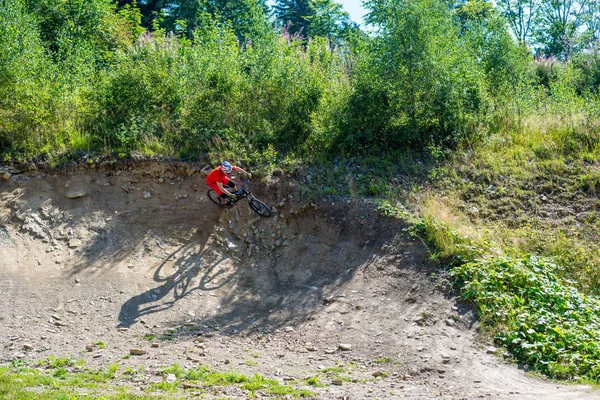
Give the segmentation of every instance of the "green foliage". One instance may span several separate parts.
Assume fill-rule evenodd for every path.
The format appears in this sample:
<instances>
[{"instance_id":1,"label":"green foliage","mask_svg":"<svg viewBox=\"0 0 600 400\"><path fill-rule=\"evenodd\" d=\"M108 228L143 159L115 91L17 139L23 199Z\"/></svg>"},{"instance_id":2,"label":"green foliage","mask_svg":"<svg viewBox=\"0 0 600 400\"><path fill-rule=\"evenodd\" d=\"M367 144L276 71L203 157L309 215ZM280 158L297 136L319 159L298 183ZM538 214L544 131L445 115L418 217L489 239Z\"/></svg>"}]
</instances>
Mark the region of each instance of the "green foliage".
<instances>
[{"instance_id":1,"label":"green foliage","mask_svg":"<svg viewBox=\"0 0 600 400\"><path fill-rule=\"evenodd\" d=\"M367 53L359 61L356 71L355 91L349 102L349 124L345 129L350 133L341 139L345 148L361 151L367 147L384 148L402 148L408 145L421 146L432 141L448 144L456 143L460 137L470 134L477 126L480 114L486 110L482 71L476 64L464 41L460 40L459 31L446 4L436 0L423 0L401 3L374 0L365 3L371 10L367 20L378 27L378 34Z\"/></svg>"},{"instance_id":2,"label":"green foliage","mask_svg":"<svg viewBox=\"0 0 600 400\"><path fill-rule=\"evenodd\" d=\"M464 298L473 301L477 306L483 323L497 331L496 340L505 347L517 359L548 375L558 378L586 378L596 381L600 378L600 369L596 366L600 360L600 349L597 344L600 339L600 302L597 298L585 295L573 287L572 282L562 280L557 277L556 266L540 258L530 257L522 259L502 258L483 259L454 268L451 273L461 287Z\"/></svg>"}]
</instances>

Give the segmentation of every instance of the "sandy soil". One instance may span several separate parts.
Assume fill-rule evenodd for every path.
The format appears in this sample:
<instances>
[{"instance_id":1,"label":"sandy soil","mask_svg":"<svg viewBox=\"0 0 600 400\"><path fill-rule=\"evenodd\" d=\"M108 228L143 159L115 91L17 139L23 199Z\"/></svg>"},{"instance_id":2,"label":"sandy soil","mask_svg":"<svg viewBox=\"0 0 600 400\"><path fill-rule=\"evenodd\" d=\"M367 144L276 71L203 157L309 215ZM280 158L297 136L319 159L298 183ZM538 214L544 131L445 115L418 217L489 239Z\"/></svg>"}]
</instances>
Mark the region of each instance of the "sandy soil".
<instances>
[{"instance_id":1,"label":"sandy soil","mask_svg":"<svg viewBox=\"0 0 600 400\"><path fill-rule=\"evenodd\" d=\"M191 367L200 363L222 370L234 369L246 374L258 373L302 388L302 380L334 366L338 370L320 374L325 387L311 388L317 398L502 399L600 399L600 393L584 386L567 386L527 376L524 371L502 360L500 351L477 339L477 323L472 311L450 293L442 271L428 260L426 247L406 233L402 222L380 216L371 203L353 200L302 205L283 184L257 185L255 193L276 208L275 218L257 218L243 200L231 209L220 209L209 201L199 172L165 165L145 165L133 169L65 172L50 174L34 171L17 174L0 185L0 362L40 360L52 355L84 358L91 367L117 363L123 367L143 365L150 372L175 362ZM247 394L237 388L223 388L214 397L247 398ZM164 377L159 374L138 383L140 389ZM127 357L132 347L146 351L144 355ZM342 385L331 384L340 376L345 379Z\"/></svg>"}]
</instances>

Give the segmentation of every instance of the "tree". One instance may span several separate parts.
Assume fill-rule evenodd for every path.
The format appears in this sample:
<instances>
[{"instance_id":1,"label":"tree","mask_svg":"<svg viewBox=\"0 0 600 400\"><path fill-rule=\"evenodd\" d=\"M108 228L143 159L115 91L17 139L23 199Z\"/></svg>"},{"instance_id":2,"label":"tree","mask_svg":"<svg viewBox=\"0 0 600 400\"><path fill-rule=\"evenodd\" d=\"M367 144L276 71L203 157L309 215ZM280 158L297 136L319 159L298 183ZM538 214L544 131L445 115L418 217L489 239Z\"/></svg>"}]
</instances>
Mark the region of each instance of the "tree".
<instances>
[{"instance_id":1,"label":"tree","mask_svg":"<svg viewBox=\"0 0 600 400\"><path fill-rule=\"evenodd\" d=\"M369 11L367 22L378 28L367 58L359 64L355 77L356 89L350 101L350 135L343 140L348 142L347 146L355 149L362 145L372 147L400 148L410 146L421 146L432 141L450 144L466 133L484 108L483 77L481 69L475 62L460 35L458 27L446 2L442 0L413 0L405 2L386 0L370 0L365 3Z\"/></svg>"},{"instance_id":2,"label":"tree","mask_svg":"<svg viewBox=\"0 0 600 400\"><path fill-rule=\"evenodd\" d=\"M513 34L522 44L528 44L531 38L539 10L539 0L499 0L497 4L508 21Z\"/></svg>"},{"instance_id":3,"label":"tree","mask_svg":"<svg viewBox=\"0 0 600 400\"><path fill-rule=\"evenodd\" d=\"M215 21L219 24L229 26L235 33L238 39L243 42L264 34L269 29L269 25L265 0L173 0L164 10L165 20L163 24L170 31L185 30L189 37L193 37L193 31Z\"/></svg>"},{"instance_id":4,"label":"tree","mask_svg":"<svg viewBox=\"0 0 600 400\"><path fill-rule=\"evenodd\" d=\"M331 41L336 41L343 36L343 32L351 26L348 12L344 11L342 5L331 0L310 0L310 6L313 11L312 15L305 17L309 22L308 31L309 36L313 37L317 36L327 38Z\"/></svg>"},{"instance_id":5,"label":"tree","mask_svg":"<svg viewBox=\"0 0 600 400\"><path fill-rule=\"evenodd\" d=\"M540 0L540 11L538 15L536 32L537 42L541 47L539 52L547 57L556 57L561 60L568 60L577 51L581 44L579 30L584 23L584 11L587 5L587 0L578 1L572 0Z\"/></svg>"},{"instance_id":6,"label":"tree","mask_svg":"<svg viewBox=\"0 0 600 400\"><path fill-rule=\"evenodd\" d=\"M313 8L310 4L310 0L278 0L274 7L278 20L282 26L284 26L288 33L292 35L297 35L307 37L308 35L310 23L310 18L314 16L315 12Z\"/></svg>"},{"instance_id":7,"label":"tree","mask_svg":"<svg viewBox=\"0 0 600 400\"><path fill-rule=\"evenodd\" d=\"M461 35L473 53L475 59L485 72L492 95L499 95L499 89L509 89L513 88L522 81L525 71L525 66L530 58L523 42L517 43L510 35L506 20L499 12L492 3L486 0L469 0L456 9L456 15L461 27Z\"/></svg>"}]
</instances>

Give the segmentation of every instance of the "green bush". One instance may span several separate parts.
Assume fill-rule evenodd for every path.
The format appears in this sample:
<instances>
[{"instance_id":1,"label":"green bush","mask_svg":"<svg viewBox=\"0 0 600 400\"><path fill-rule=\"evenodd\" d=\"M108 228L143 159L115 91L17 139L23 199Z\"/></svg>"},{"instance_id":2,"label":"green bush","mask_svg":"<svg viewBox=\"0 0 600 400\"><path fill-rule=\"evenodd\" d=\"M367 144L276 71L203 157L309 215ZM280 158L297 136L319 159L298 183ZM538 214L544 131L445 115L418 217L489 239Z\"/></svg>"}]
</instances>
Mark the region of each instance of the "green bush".
<instances>
[{"instance_id":1,"label":"green bush","mask_svg":"<svg viewBox=\"0 0 600 400\"><path fill-rule=\"evenodd\" d=\"M497 332L496 341L504 347L518 360L550 376L563 379L585 378L599 382L600 375L600 300L595 297L585 295L575 288L573 282L558 278L556 266L541 258L531 257L519 259L497 257L479 260L456 267L449 273L457 280L464 298L474 302L478 309L482 324Z\"/></svg>"}]
</instances>

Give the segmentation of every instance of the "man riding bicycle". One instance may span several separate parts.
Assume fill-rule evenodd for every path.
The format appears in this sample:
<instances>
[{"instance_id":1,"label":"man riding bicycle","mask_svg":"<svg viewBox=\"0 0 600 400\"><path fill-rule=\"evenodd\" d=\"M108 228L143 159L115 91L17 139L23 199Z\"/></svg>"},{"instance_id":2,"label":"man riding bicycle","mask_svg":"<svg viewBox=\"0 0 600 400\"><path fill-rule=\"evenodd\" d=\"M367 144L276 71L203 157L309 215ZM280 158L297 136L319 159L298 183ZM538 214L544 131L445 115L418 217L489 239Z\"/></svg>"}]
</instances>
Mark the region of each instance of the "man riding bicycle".
<instances>
[{"instance_id":1,"label":"man riding bicycle","mask_svg":"<svg viewBox=\"0 0 600 400\"><path fill-rule=\"evenodd\" d=\"M235 189L235 183L230 179L233 171L241 171L248 179L252 175L239 167L233 166L227 161L223 161L220 166L212 170L206 177L206 184L218 194L221 199L227 199L229 196L230 200L236 200Z\"/></svg>"}]
</instances>

